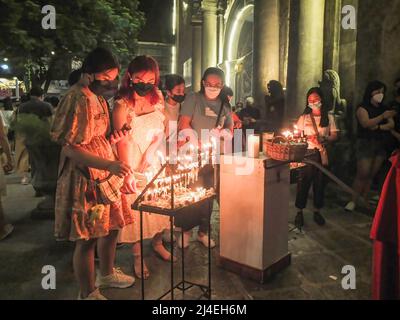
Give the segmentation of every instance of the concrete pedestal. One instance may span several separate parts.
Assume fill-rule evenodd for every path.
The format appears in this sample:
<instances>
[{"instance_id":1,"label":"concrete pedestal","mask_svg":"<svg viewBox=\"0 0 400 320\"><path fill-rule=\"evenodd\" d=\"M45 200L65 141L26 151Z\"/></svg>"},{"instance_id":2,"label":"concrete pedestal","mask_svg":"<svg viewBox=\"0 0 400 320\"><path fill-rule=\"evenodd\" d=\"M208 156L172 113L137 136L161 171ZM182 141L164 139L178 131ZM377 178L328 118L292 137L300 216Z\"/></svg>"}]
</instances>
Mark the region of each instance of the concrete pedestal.
<instances>
[{"instance_id":1,"label":"concrete pedestal","mask_svg":"<svg viewBox=\"0 0 400 320\"><path fill-rule=\"evenodd\" d=\"M220 175L221 180L220 207L220 254L219 265L229 270L262 283L272 275L290 264L290 254L288 250L288 223L290 174L289 165L284 165L268 169L272 161L262 157L258 159L249 158L238 154L233 155L226 155L222 157ZM239 175L247 171L247 174Z\"/></svg>"}]
</instances>

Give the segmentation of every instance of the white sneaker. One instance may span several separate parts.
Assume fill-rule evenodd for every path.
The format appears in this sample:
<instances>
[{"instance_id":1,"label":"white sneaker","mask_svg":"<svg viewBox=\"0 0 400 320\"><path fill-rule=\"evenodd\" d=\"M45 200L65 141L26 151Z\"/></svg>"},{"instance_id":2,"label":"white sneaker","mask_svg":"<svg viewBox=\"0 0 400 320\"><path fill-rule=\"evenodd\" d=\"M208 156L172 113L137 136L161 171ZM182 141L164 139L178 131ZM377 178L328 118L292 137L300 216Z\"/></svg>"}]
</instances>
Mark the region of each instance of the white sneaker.
<instances>
[{"instance_id":1,"label":"white sneaker","mask_svg":"<svg viewBox=\"0 0 400 320\"><path fill-rule=\"evenodd\" d=\"M163 236L163 241L166 243L171 243L171 233L169 229L165 229L163 232L162 238ZM175 234L173 234L172 242L175 242L176 240Z\"/></svg>"},{"instance_id":2,"label":"white sneaker","mask_svg":"<svg viewBox=\"0 0 400 320\"><path fill-rule=\"evenodd\" d=\"M187 248L189 246L191 235L192 232L190 231L186 232L183 232L183 248ZM182 233L178 236L177 243L177 244L179 248L182 248Z\"/></svg>"},{"instance_id":3,"label":"white sneaker","mask_svg":"<svg viewBox=\"0 0 400 320\"><path fill-rule=\"evenodd\" d=\"M202 236L198 235L197 240L203 244L204 246L208 248L210 245L210 248L214 248L216 245L214 240L212 239L210 239L210 244L208 241L208 236L207 234Z\"/></svg>"},{"instance_id":4,"label":"white sneaker","mask_svg":"<svg viewBox=\"0 0 400 320\"><path fill-rule=\"evenodd\" d=\"M355 210L356 206L355 202L351 201L345 206L345 210L349 212L353 212Z\"/></svg>"},{"instance_id":5,"label":"white sneaker","mask_svg":"<svg viewBox=\"0 0 400 320\"><path fill-rule=\"evenodd\" d=\"M30 182L30 178L26 176L24 176L21 180L21 184L24 185L28 185Z\"/></svg>"},{"instance_id":6,"label":"white sneaker","mask_svg":"<svg viewBox=\"0 0 400 320\"><path fill-rule=\"evenodd\" d=\"M81 294L79 291L78 300L109 300L101 294L98 288L96 290L89 294L86 298L82 298Z\"/></svg>"},{"instance_id":7,"label":"white sneaker","mask_svg":"<svg viewBox=\"0 0 400 320\"><path fill-rule=\"evenodd\" d=\"M101 288L127 288L132 286L135 282L135 278L131 276L125 274L118 268L114 268L113 270L113 274L111 274L107 276L101 276L99 273L97 276L95 286Z\"/></svg>"}]
</instances>

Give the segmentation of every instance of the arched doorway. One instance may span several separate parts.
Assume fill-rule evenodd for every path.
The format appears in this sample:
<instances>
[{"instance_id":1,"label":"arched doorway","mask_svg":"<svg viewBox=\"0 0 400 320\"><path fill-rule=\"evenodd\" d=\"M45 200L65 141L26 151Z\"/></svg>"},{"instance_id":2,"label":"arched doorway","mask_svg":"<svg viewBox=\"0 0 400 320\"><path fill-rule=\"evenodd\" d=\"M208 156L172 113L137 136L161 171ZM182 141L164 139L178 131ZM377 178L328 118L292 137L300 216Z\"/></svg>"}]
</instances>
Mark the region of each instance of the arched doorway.
<instances>
[{"instance_id":1,"label":"arched doorway","mask_svg":"<svg viewBox=\"0 0 400 320\"><path fill-rule=\"evenodd\" d=\"M233 1L233 3L229 9L229 15L226 24L224 44L224 61L221 67L226 71L226 79L227 85L233 89L235 102L240 101L244 101L244 99L252 94L253 37L254 5L242 0Z\"/></svg>"}]
</instances>

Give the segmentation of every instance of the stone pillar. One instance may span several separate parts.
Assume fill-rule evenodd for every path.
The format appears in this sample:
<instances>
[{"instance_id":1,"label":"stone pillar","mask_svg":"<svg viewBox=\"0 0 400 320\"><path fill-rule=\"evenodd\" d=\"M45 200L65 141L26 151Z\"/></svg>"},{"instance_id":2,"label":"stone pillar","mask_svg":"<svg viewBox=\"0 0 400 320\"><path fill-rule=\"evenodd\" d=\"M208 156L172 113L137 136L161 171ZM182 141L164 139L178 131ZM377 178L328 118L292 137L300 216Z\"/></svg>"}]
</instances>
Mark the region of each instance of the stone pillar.
<instances>
[{"instance_id":1,"label":"stone pillar","mask_svg":"<svg viewBox=\"0 0 400 320\"><path fill-rule=\"evenodd\" d=\"M263 111L265 110L264 105L265 105L264 98L267 88L267 83L271 80L279 80L280 58L279 60L280 52L279 37L280 33L279 22L279 0L254 0L254 41L253 64L253 95L257 105Z\"/></svg>"},{"instance_id":2,"label":"stone pillar","mask_svg":"<svg viewBox=\"0 0 400 320\"><path fill-rule=\"evenodd\" d=\"M224 15L226 8L223 6L227 4L220 1L218 2L217 19L218 28L217 31L218 36L217 47L217 63L218 65L222 63L223 63L224 53L224 36L225 26Z\"/></svg>"},{"instance_id":3,"label":"stone pillar","mask_svg":"<svg viewBox=\"0 0 400 320\"><path fill-rule=\"evenodd\" d=\"M192 30L192 91L196 92L200 90L200 85L202 74L202 21L200 5L198 2L192 2L192 16L191 20Z\"/></svg>"},{"instance_id":4,"label":"stone pillar","mask_svg":"<svg viewBox=\"0 0 400 320\"><path fill-rule=\"evenodd\" d=\"M291 66L289 67L288 78L293 77L293 79L289 79L288 117L292 118L296 118L303 112L305 105L306 95L309 88L317 86L322 77L323 67L323 59L324 43L323 44L324 24L325 0L302 0L297 2L292 11L292 21L295 25L295 29L291 28L297 33L291 41L292 48L291 48L293 56L290 60Z\"/></svg>"},{"instance_id":5,"label":"stone pillar","mask_svg":"<svg viewBox=\"0 0 400 320\"><path fill-rule=\"evenodd\" d=\"M348 106L349 128L348 128L352 134L356 134L356 126L355 107L359 101L357 101L361 95L361 91L357 91L356 70L358 57L357 56L357 29L346 29L341 28L339 58L340 56L339 73L341 81L341 89L342 95L348 102ZM349 5L353 6L358 12L358 0L342 0L342 6Z\"/></svg>"},{"instance_id":6,"label":"stone pillar","mask_svg":"<svg viewBox=\"0 0 400 320\"><path fill-rule=\"evenodd\" d=\"M217 67L217 59L218 55L217 48L217 4L215 0L203 0L202 3L203 18L202 49L202 69L203 71L209 67Z\"/></svg>"},{"instance_id":7,"label":"stone pillar","mask_svg":"<svg viewBox=\"0 0 400 320\"><path fill-rule=\"evenodd\" d=\"M324 53L323 70L332 69L339 73L340 40L341 26L341 20L342 0L336 0L334 1L326 1L325 13L324 34Z\"/></svg>"}]
</instances>

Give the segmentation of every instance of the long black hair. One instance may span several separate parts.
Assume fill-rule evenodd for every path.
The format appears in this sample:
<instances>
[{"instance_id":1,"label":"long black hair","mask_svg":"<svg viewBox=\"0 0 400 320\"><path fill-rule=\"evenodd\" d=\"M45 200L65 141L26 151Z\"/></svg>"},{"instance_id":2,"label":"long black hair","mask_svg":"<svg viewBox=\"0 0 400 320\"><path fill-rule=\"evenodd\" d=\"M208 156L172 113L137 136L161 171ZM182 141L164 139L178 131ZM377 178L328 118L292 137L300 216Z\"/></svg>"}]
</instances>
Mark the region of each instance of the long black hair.
<instances>
[{"instance_id":1,"label":"long black hair","mask_svg":"<svg viewBox=\"0 0 400 320\"><path fill-rule=\"evenodd\" d=\"M322 103L321 110L321 118L320 127L327 127L329 126L329 122L328 111L325 104L322 90L318 87L312 87L308 92L306 98L306 107L303 113L304 115L312 113L312 109L308 106L308 101L309 97L313 94L317 94L321 99L321 105Z\"/></svg>"},{"instance_id":2,"label":"long black hair","mask_svg":"<svg viewBox=\"0 0 400 320\"><path fill-rule=\"evenodd\" d=\"M270 80L268 84L269 90L273 98L284 98L284 92L282 84L278 81L274 80Z\"/></svg>"},{"instance_id":3,"label":"long black hair","mask_svg":"<svg viewBox=\"0 0 400 320\"><path fill-rule=\"evenodd\" d=\"M376 80L369 82L364 93L362 104L363 106L367 106L371 105L371 103L372 93L377 90L384 89L384 93L386 93L387 88L385 84L383 82Z\"/></svg>"}]
</instances>

